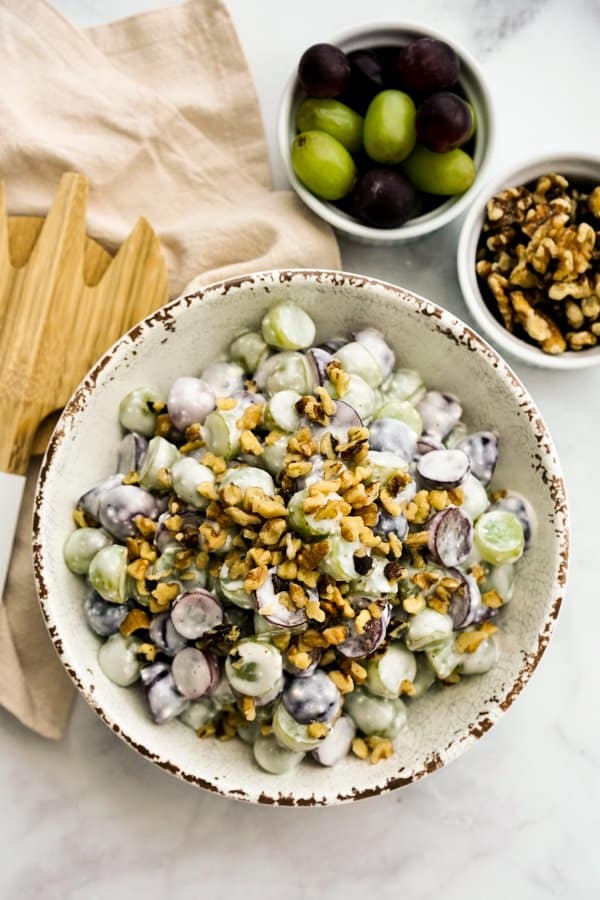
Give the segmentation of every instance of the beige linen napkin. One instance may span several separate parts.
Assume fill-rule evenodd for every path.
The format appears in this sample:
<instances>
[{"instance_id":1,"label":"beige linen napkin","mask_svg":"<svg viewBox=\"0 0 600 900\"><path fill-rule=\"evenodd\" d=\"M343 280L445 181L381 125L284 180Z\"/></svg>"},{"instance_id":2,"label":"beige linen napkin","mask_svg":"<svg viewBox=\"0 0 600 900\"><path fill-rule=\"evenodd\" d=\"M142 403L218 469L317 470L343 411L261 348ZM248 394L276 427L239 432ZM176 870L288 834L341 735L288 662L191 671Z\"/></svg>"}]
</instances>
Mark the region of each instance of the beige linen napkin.
<instances>
[{"instance_id":1,"label":"beige linen napkin","mask_svg":"<svg viewBox=\"0 0 600 900\"><path fill-rule=\"evenodd\" d=\"M4 0L0 7L0 114L3 138L0 142L0 171L7 185L9 213L45 214L62 173L74 169L86 173L91 187L88 215L88 232L109 247L118 247L140 215L146 216L160 235L169 265L171 294L237 273L283 266L338 267L340 255L330 230L308 212L290 192L271 192L267 151L256 95L249 70L227 11L218 0L195 0L80 33L47 4L38 0ZM72 689L45 632L34 591L30 555L30 516L37 464L32 464L13 558L0 615L0 702L26 725L47 737L58 738L64 732L72 700Z\"/></svg>"}]
</instances>

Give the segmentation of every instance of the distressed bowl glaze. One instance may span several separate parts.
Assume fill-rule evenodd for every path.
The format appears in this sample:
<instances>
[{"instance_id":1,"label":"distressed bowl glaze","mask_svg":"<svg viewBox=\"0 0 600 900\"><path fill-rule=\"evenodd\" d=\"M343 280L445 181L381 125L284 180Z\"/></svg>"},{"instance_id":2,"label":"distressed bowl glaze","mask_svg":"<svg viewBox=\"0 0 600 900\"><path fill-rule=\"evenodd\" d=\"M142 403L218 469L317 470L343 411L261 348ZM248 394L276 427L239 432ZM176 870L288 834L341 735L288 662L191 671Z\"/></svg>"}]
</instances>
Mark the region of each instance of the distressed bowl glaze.
<instances>
[{"instance_id":1,"label":"distressed bowl glaze","mask_svg":"<svg viewBox=\"0 0 600 900\"><path fill-rule=\"evenodd\" d=\"M561 471L548 430L524 388L503 360L469 328L436 305L401 288L361 276L338 272L296 270L260 273L223 282L174 301L141 322L108 351L78 388L59 421L41 469L34 514L34 552L37 587L51 638L69 674L91 706L113 731L149 760L186 781L228 797L267 804L324 806L382 794L413 782L456 758L492 727L524 687L546 647L562 601L568 556L567 508ZM464 404L466 421L473 428L494 426L502 435L502 451L495 481L527 494L536 509L538 524L536 540L519 567L514 599L503 615L501 663L484 677L463 680L457 687L431 692L410 708L407 730L396 740L397 755L373 767L350 757L331 770L304 762L295 772L278 777L262 772L254 763L250 749L240 742L199 741L192 731L177 721L158 728L150 719L140 689L121 689L107 680L97 664L98 639L86 628L82 612L83 582L67 570L62 559L62 544L73 526L71 512L77 497L91 484L113 471L115 448L119 435L117 408L120 397L132 387L150 382L166 388L177 375L195 373L227 347L232 337L245 327L255 327L266 309L278 299L295 300L315 318L319 338L369 325L383 329L401 364L422 370L430 386L457 392Z\"/></svg>"}]
</instances>

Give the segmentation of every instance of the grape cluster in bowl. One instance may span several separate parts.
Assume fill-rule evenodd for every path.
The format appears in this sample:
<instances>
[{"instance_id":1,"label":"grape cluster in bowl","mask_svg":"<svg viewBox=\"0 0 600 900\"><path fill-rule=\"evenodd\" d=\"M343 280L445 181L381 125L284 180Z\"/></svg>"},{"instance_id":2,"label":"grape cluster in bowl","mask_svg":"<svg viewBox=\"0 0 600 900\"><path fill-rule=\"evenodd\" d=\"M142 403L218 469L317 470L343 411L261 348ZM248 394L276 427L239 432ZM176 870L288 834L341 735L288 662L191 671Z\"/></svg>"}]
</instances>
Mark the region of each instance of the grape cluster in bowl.
<instances>
[{"instance_id":1,"label":"grape cluster in bowl","mask_svg":"<svg viewBox=\"0 0 600 900\"><path fill-rule=\"evenodd\" d=\"M460 60L455 50L443 41L425 36L403 46L353 50L347 54L333 44L315 44L301 56L297 77L306 95L295 112L296 135L291 146L291 164L297 178L315 197L336 203L348 214L371 228L394 229L444 203L446 199L467 192L478 174L472 157L476 115L460 84Z\"/></svg>"}]
</instances>

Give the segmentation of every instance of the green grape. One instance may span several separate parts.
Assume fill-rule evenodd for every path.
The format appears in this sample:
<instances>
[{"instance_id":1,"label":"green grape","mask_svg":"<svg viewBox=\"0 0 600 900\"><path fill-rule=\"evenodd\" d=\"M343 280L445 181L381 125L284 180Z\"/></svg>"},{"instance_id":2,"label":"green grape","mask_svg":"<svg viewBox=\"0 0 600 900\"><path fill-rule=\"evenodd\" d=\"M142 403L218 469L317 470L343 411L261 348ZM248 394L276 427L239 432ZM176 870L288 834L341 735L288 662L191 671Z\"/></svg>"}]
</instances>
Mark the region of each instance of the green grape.
<instances>
[{"instance_id":1,"label":"green grape","mask_svg":"<svg viewBox=\"0 0 600 900\"><path fill-rule=\"evenodd\" d=\"M414 431L419 438L423 429L423 424L420 414L410 402L403 400L390 399L385 402L377 412L375 419L386 418L390 418L397 419L403 422Z\"/></svg>"},{"instance_id":2,"label":"green grape","mask_svg":"<svg viewBox=\"0 0 600 900\"><path fill-rule=\"evenodd\" d=\"M450 196L465 192L472 184L475 179L477 172L472 158L461 149L455 149L442 153L433 152L421 145L417 145L403 164L404 170L415 187L426 193Z\"/></svg>"},{"instance_id":3,"label":"green grape","mask_svg":"<svg viewBox=\"0 0 600 900\"><path fill-rule=\"evenodd\" d=\"M302 103L297 112L296 123L298 132L305 132L315 130L325 132L340 142L351 153L357 153L362 147L363 118L354 110L337 100L309 98Z\"/></svg>"},{"instance_id":4,"label":"green grape","mask_svg":"<svg viewBox=\"0 0 600 900\"><path fill-rule=\"evenodd\" d=\"M415 656L400 642L396 642L389 645L387 649L380 655L376 656L368 662L367 668L368 675L366 685L372 694L390 699L399 697L403 680L407 680L412 682L416 674L417 669Z\"/></svg>"},{"instance_id":5,"label":"green grape","mask_svg":"<svg viewBox=\"0 0 600 900\"><path fill-rule=\"evenodd\" d=\"M494 565L501 565L505 563L515 563L521 556L524 549L524 535L522 526L518 518L513 514L504 510L496 509L484 513L479 517L475 525L475 543L484 560Z\"/></svg>"},{"instance_id":6,"label":"green grape","mask_svg":"<svg viewBox=\"0 0 600 900\"><path fill-rule=\"evenodd\" d=\"M381 163L392 165L400 163L411 153L416 141L416 130L415 126L416 110L413 100L405 93L395 90L386 90L381 92L371 101L366 114L364 126L364 144L367 154L374 160Z\"/></svg>"},{"instance_id":7,"label":"green grape","mask_svg":"<svg viewBox=\"0 0 600 900\"><path fill-rule=\"evenodd\" d=\"M243 368L246 374L252 374L267 354L268 348L261 334L254 332L248 332L243 334L232 342L230 346L230 355L232 360Z\"/></svg>"},{"instance_id":8,"label":"green grape","mask_svg":"<svg viewBox=\"0 0 600 900\"><path fill-rule=\"evenodd\" d=\"M273 645L253 639L248 639L240 642L227 658L225 664L225 673L230 684L234 691L252 697L258 697L272 690L276 683L281 679L283 670L281 653Z\"/></svg>"},{"instance_id":9,"label":"green grape","mask_svg":"<svg viewBox=\"0 0 600 900\"><path fill-rule=\"evenodd\" d=\"M376 735L392 739L397 736L406 721L406 709L402 701L398 698L390 699L373 695L363 687L359 687L345 696L344 709L353 719L358 729L366 735Z\"/></svg>"},{"instance_id":10,"label":"green grape","mask_svg":"<svg viewBox=\"0 0 600 900\"><path fill-rule=\"evenodd\" d=\"M468 141L473 137L476 132L477 128L477 122L475 110L472 104L465 100L465 102L471 113L471 118L472 122L471 129L465 140Z\"/></svg>"},{"instance_id":11,"label":"green grape","mask_svg":"<svg viewBox=\"0 0 600 900\"><path fill-rule=\"evenodd\" d=\"M157 419L156 414L151 407L153 403L165 403L165 397L161 392L153 387L147 386L134 389L124 396L119 405L119 422L125 430L135 432L147 438L152 437L155 432Z\"/></svg>"},{"instance_id":12,"label":"green grape","mask_svg":"<svg viewBox=\"0 0 600 900\"><path fill-rule=\"evenodd\" d=\"M80 528L70 534L65 543L63 552L65 561L69 569L76 574L87 574L91 563L97 552L112 543L110 536L101 529L91 528Z\"/></svg>"},{"instance_id":13,"label":"green grape","mask_svg":"<svg viewBox=\"0 0 600 900\"><path fill-rule=\"evenodd\" d=\"M100 595L105 600L116 603L123 603L127 601L127 574L126 570L128 562L127 548L119 545L109 545L98 551L92 559L89 569L89 579L92 586Z\"/></svg>"},{"instance_id":14,"label":"green grape","mask_svg":"<svg viewBox=\"0 0 600 900\"><path fill-rule=\"evenodd\" d=\"M313 320L304 310L292 303L288 302L275 305L264 315L261 325L263 337L268 344L278 349L285 350L298 350L310 347L314 340L316 330Z\"/></svg>"},{"instance_id":15,"label":"green grape","mask_svg":"<svg viewBox=\"0 0 600 900\"><path fill-rule=\"evenodd\" d=\"M304 757L304 753L300 752L295 752L281 746L273 735L265 735L259 734L254 744L254 756L256 761L262 769L272 774L279 775L290 771L295 768Z\"/></svg>"},{"instance_id":16,"label":"green grape","mask_svg":"<svg viewBox=\"0 0 600 900\"><path fill-rule=\"evenodd\" d=\"M325 200L336 201L350 193L356 177L356 169L352 157L342 144L325 132L313 130L297 135L292 144L291 153L292 166L298 178L313 194Z\"/></svg>"},{"instance_id":17,"label":"green grape","mask_svg":"<svg viewBox=\"0 0 600 900\"><path fill-rule=\"evenodd\" d=\"M308 732L308 725L297 722L288 712L283 703L279 702L276 707L272 725L275 738L284 747L296 753L309 752L317 747L323 738L311 738Z\"/></svg>"},{"instance_id":18,"label":"green grape","mask_svg":"<svg viewBox=\"0 0 600 900\"><path fill-rule=\"evenodd\" d=\"M276 429L288 432L293 432L298 428L300 420L300 415L296 408L296 403L302 398L298 392L290 390L285 390L274 393L269 400L266 406L264 414L264 424L267 429L271 430Z\"/></svg>"}]
</instances>

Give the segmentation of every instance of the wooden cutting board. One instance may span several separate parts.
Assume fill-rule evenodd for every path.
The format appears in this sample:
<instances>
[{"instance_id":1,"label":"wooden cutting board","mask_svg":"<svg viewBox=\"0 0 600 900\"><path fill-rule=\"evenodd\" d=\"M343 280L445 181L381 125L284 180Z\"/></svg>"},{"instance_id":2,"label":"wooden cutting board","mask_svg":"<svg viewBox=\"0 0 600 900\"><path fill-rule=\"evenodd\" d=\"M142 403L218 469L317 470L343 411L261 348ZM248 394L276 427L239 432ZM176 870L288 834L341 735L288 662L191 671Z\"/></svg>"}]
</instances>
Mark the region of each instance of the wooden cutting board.
<instances>
[{"instance_id":1,"label":"wooden cutting board","mask_svg":"<svg viewBox=\"0 0 600 900\"><path fill-rule=\"evenodd\" d=\"M96 359L125 331L168 300L168 280L166 264L158 238L148 222L141 218L114 257L86 235L85 224L88 184L84 175L67 172L62 178L55 198L46 218L10 217L6 215L4 186L0 181L0 424L0 501L4 513L0 536L0 595L1 599L26 470L32 453L43 451L56 411L60 410Z\"/></svg>"}]
</instances>

